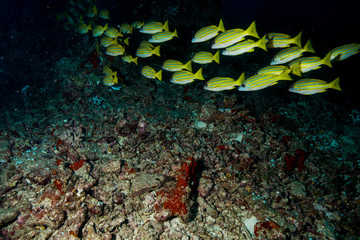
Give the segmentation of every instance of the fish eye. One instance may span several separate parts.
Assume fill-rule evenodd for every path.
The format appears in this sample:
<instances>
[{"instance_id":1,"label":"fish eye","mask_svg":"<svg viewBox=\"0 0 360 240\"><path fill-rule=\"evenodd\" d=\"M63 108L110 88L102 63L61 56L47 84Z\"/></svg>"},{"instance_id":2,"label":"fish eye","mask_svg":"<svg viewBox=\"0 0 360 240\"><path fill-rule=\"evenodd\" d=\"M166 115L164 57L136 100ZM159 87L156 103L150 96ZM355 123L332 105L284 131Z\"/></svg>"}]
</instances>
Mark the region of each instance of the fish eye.
<instances>
[{"instance_id":1,"label":"fish eye","mask_svg":"<svg viewBox=\"0 0 360 240\"><path fill-rule=\"evenodd\" d=\"M246 87L244 83L242 84L241 85L240 87Z\"/></svg>"}]
</instances>

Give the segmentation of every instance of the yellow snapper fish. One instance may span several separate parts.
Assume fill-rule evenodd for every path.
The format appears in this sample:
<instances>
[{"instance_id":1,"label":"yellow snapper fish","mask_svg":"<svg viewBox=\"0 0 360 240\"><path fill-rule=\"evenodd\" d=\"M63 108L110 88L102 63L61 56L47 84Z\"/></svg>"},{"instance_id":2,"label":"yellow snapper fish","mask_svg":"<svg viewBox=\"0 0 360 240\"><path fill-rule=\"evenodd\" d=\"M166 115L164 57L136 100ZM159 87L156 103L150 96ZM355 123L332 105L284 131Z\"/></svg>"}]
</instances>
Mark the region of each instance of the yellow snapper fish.
<instances>
[{"instance_id":1,"label":"yellow snapper fish","mask_svg":"<svg viewBox=\"0 0 360 240\"><path fill-rule=\"evenodd\" d=\"M126 56L122 56L122 60L128 63L131 63L132 62L136 64L137 65L139 64L137 63L138 57L135 57L135 58L130 55L124 55Z\"/></svg>"},{"instance_id":2,"label":"yellow snapper fish","mask_svg":"<svg viewBox=\"0 0 360 240\"><path fill-rule=\"evenodd\" d=\"M109 20L110 19L109 12L108 10L104 9L102 9L99 13L99 17L103 18L101 19Z\"/></svg>"},{"instance_id":3,"label":"yellow snapper fish","mask_svg":"<svg viewBox=\"0 0 360 240\"><path fill-rule=\"evenodd\" d=\"M245 76L243 72L240 77L236 80L232 79L234 78L226 77L215 77L209 80L204 87L205 90L214 91L218 91L229 90L233 89L237 86L240 86L245 80Z\"/></svg>"},{"instance_id":4,"label":"yellow snapper fish","mask_svg":"<svg viewBox=\"0 0 360 240\"><path fill-rule=\"evenodd\" d=\"M124 47L118 44L113 44L108 47L107 48L105 54L112 56L118 56L124 54L125 50Z\"/></svg>"},{"instance_id":5,"label":"yellow snapper fish","mask_svg":"<svg viewBox=\"0 0 360 240\"><path fill-rule=\"evenodd\" d=\"M255 75L245 80L238 89L240 91L254 91L266 88L267 87L277 84L279 80L292 80L288 73L285 71L279 75L271 74L269 74Z\"/></svg>"},{"instance_id":6,"label":"yellow snapper fish","mask_svg":"<svg viewBox=\"0 0 360 240\"><path fill-rule=\"evenodd\" d=\"M91 18L97 15L98 11L95 5L93 5L93 7L89 9L88 10L86 16L90 18Z\"/></svg>"},{"instance_id":7,"label":"yellow snapper fish","mask_svg":"<svg viewBox=\"0 0 360 240\"><path fill-rule=\"evenodd\" d=\"M308 52L315 53L310 41L309 39L308 41L304 47L302 48L300 48L297 46L292 47L281 50L280 52L275 55L270 64L271 65L276 65L286 63L291 61L301 56L304 52Z\"/></svg>"},{"instance_id":8,"label":"yellow snapper fish","mask_svg":"<svg viewBox=\"0 0 360 240\"><path fill-rule=\"evenodd\" d=\"M140 42L139 47L140 48L141 47L145 47L154 48L154 46L152 44L145 40L144 40Z\"/></svg>"},{"instance_id":9,"label":"yellow snapper fish","mask_svg":"<svg viewBox=\"0 0 360 240\"><path fill-rule=\"evenodd\" d=\"M106 75L103 79L103 84L107 86L110 86L114 85L118 83L118 79L117 76L110 75Z\"/></svg>"},{"instance_id":10,"label":"yellow snapper fish","mask_svg":"<svg viewBox=\"0 0 360 240\"><path fill-rule=\"evenodd\" d=\"M301 31L298 35L293 38L290 36L286 34L280 33L268 33L266 36L266 44L267 48L283 48L288 47L292 44L294 44L301 48L301 37L302 33Z\"/></svg>"},{"instance_id":11,"label":"yellow snapper fish","mask_svg":"<svg viewBox=\"0 0 360 240\"><path fill-rule=\"evenodd\" d=\"M258 70L257 75L268 74L270 74L279 75L285 71L288 73L291 73L298 76L301 76L300 67L300 63L297 63L299 64L295 64L292 68L287 67L289 66L279 65L267 66Z\"/></svg>"},{"instance_id":12,"label":"yellow snapper fish","mask_svg":"<svg viewBox=\"0 0 360 240\"><path fill-rule=\"evenodd\" d=\"M107 74L105 75L117 76L117 72L116 71L112 71L112 70L109 66L105 64L103 68L103 73Z\"/></svg>"},{"instance_id":13,"label":"yellow snapper fish","mask_svg":"<svg viewBox=\"0 0 360 240\"><path fill-rule=\"evenodd\" d=\"M86 25L85 23L82 23L78 25L77 24L76 31L82 34L88 33L91 29L92 30L91 24Z\"/></svg>"},{"instance_id":14,"label":"yellow snapper fish","mask_svg":"<svg viewBox=\"0 0 360 240\"><path fill-rule=\"evenodd\" d=\"M192 61L199 64L207 64L212 62L213 61L217 62L218 64L220 63L219 56L219 51L217 51L214 55L211 53L203 51L199 51L201 52L196 53L193 57Z\"/></svg>"},{"instance_id":15,"label":"yellow snapper fish","mask_svg":"<svg viewBox=\"0 0 360 240\"><path fill-rule=\"evenodd\" d=\"M146 23L142 27L139 31L142 33L149 34L153 34L164 31L169 31L168 24L168 20L163 24L160 22L154 22L154 21Z\"/></svg>"},{"instance_id":16,"label":"yellow snapper fish","mask_svg":"<svg viewBox=\"0 0 360 240\"><path fill-rule=\"evenodd\" d=\"M178 71L173 74L171 79L170 82L178 84L186 84L192 82L196 79L201 80L205 80L203 77L202 72L202 68L201 68L195 73L194 73L184 70Z\"/></svg>"},{"instance_id":17,"label":"yellow snapper fish","mask_svg":"<svg viewBox=\"0 0 360 240\"><path fill-rule=\"evenodd\" d=\"M157 72L152 68L151 67L146 65L142 68L141 73L144 77L152 79L159 79L157 80L162 81L162 70L161 70Z\"/></svg>"},{"instance_id":18,"label":"yellow snapper fish","mask_svg":"<svg viewBox=\"0 0 360 240\"><path fill-rule=\"evenodd\" d=\"M256 42L250 39L248 40L243 41L229 47L222 51L222 55L232 55L230 56L238 55L242 54L246 52L253 52L255 47L257 47L267 51L265 41L265 35L264 37Z\"/></svg>"},{"instance_id":19,"label":"yellow snapper fish","mask_svg":"<svg viewBox=\"0 0 360 240\"><path fill-rule=\"evenodd\" d=\"M102 36L101 40L100 41L101 46L106 47L107 47L113 44L118 44L117 38L113 38L115 39L106 36Z\"/></svg>"},{"instance_id":20,"label":"yellow snapper fish","mask_svg":"<svg viewBox=\"0 0 360 240\"><path fill-rule=\"evenodd\" d=\"M174 32L166 31L160 32L153 34L151 38L148 41L148 42L153 43L160 43L165 42L170 40L174 37L175 37L179 38L177 34L177 30L175 28Z\"/></svg>"},{"instance_id":21,"label":"yellow snapper fish","mask_svg":"<svg viewBox=\"0 0 360 240\"><path fill-rule=\"evenodd\" d=\"M103 33L107 36L111 38L122 37L124 36L116 29L117 28L111 27L107 29L105 29L107 30Z\"/></svg>"},{"instance_id":22,"label":"yellow snapper fish","mask_svg":"<svg viewBox=\"0 0 360 240\"><path fill-rule=\"evenodd\" d=\"M184 69L189 71L192 72L191 60L184 64L179 61L170 59L165 61L164 62L162 66L163 69L169 71L174 72L179 71Z\"/></svg>"},{"instance_id":23,"label":"yellow snapper fish","mask_svg":"<svg viewBox=\"0 0 360 240\"><path fill-rule=\"evenodd\" d=\"M104 32L104 31L108 29L108 24L107 24L104 26L98 25L94 27L92 35L93 37L97 37L101 36Z\"/></svg>"},{"instance_id":24,"label":"yellow snapper fish","mask_svg":"<svg viewBox=\"0 0 360 240\"><path fill-rule=\"evenodd\" d=\"M145 58L153 56L151 55L156 55L160 57L160 45L154 48L149 47L145 46L141 46L137 49L136 56L140 57L141 58Z\"/></svg>"},{"instance_id":25,"label":"yellow snapper fish","mask_svg":"<svg viewBox=\"0 0 360 240\"><path fill-rule=\"evenodd\" d=\"M213 25L201 28L201 29L196 32L192 40L192 43L204 42L218 35L220 31L221 32L224 32L225 30L224 28L222 18L218 26Z\"/></svg>"},{"instance_id":26,"label":"yellow snapper fish","mask_svg":"<svg viewBox=\"0 0 360 240\"><path fill-rule=\"evenodd\" d=\"M135 29L140 29L144 24L144 22L136 21L134 21L131 25L132 28Z\"/></svg>"},{"instance_id":27,"label":"yellow snapper fish","mask_svg":"<svg viewBox=\"0 0 360 240\"><path fill-rule=\"evenodd\" d=\"M333 61L341 61L346 59L358 53L359 53L360 48L360 44L354 43L350 44L348 44L337 47L331 50L331 55L330 60Z\"/></svg>"},{"instance_id":28,"label":"yellow snapper fish","mask_svg":"<svg viewBox=\"0 0 360 240\"><path fill-rule=\"evenodd\" d=\"M330 61L331 53L330 51L322 60L321 58L316 56L310 57L303 57L296 59L289 63L289 67L292 68L293 68L295 64L299 63L301 73L309 72L309 71L318 69L322 66L320 65L326 65L330 67L332 67L332 65Z\"/></svg>"},{"instance_id":29,"label":"yellow snapper fish","mask_svg":"<svg viewBox=\"0 0 360 240\"><path fill-rule=\"evenodd\" d=\"M220 34L215 38L214 42L211 47L213 49L225 48L243 40L246 36L252 36L256 38L259 38L258 33L257 35L255 20L246 30L240 29L234 29L228 30Z\"/></svg>"},{"instance_id":30,"label":"yellow snapper fish","mask_svg":"<svg viewBox=\"0 0 360 240\"><path fill-rule=\"evenodd\" d=\"M298 93L304 95L310 95L325 92L328 88L337 90L342 91L340 87L339 82L340 78L338 77L333 81L329 83L326 82L322 80L316 79L312 79L308 78L306 79L302 79L294 83L289 89L290 92Z\"/></svg>"},{"instance_id":31,"label":"yellow snapper fish","mask_svg":"<svg viewBox=\"0 0 360 240\"><path fill-rule=\"evenodd\" d=\"M121 34L122 33L128 34L132 33L132 29L130 25L128 23L124 23L119 26Z\"/></svg>"}]
</instances>

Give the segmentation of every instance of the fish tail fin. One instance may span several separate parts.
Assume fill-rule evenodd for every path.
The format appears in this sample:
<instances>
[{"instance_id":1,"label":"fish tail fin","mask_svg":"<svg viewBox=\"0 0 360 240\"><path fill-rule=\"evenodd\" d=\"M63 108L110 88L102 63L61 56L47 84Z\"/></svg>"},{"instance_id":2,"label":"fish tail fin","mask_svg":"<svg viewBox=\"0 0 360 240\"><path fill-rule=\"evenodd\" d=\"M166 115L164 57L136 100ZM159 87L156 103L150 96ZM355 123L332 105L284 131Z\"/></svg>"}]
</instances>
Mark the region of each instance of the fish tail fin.
<instances>
[{"instance_id":1,"label":"fish tail fin","mask_svg":"<svg viewBox=\"0 0 360 240\"><path fill-rule=\"evenodd\" d=\"M242 84L245 80L245 75L243 72L241 75L235 82L237 86L241 86Z\"/></svg>"},{"instance_id":2,"label":"fish tail fin","mask_svg":"<svg viewBox=\"0 0 360 240\"><path fill-rule=\"evenodd\" d=\"M191 63L192 65L192 60L189 60L184 66L183 68L191 72L192 72L192 67Z\"/></svg>"},{"instance_id":3,"label":"fish tail fin","mask_svg":"<svg viewBox=\"0 0 360 240\"><path fill-rule=\"evenodd\" d=\"M194 75L195 78L201 80L205 80L202 74L202 70L204 69L200 68Z\"/></svg>"},{"instance_id":4,"label":"fish tail fin","mask_svg":"<svg viewBox=\"0 0 360 240\"><path fill-rule=\"evenodd\" d=\"M118 77L116 76L114 76L113 81L115 84L118 84Z\"/></svg>"},{"instance_id":5,"label":"fish tail fin","mask_svg":"<svg viewBox=\"0 0 360 240\"><path fill-rule=\"evenodd\" d=\"M155 77L160 81L162 81L162 70L161 70L159 71L155 74Z\"/></svg>"},{"instance_id":6,"label":"fish tail fin","mask_svg":"<svg viewBox=\"0 0 360 240\"><path fill-rule=\"evenodd\" d=\"M310 40L309 39L303 49L307 52L315 53L315 50L313 48Z\"/></svg>"},{"instance_id":7,"label":"fish tail fin","mask_svg":"<svg viewBox=\"0 0 360 240\"><path fill-rule=\"evenodd\" d=\"M160 45L158 46L153 49L153 53L158 56L160 57Z\"/></svg>"},{"instance_id":8,"label":"fish tail fin","mask_svg":"<svg viewBox=\"0 0 360 240\"><path fill-rule=\"evenodd\" d=\"M262 49L266 51L267 51L266 44L265 39L266 41L266 34L264 37L257 41L257 46Z\"/></svg>"},{"instance_id":9,"label":"fish tail fin","mask_svg":"<svg viewBox=\"0 0 360 240\"><path fill-rule=\"evenodd\" d=\"M290 80L291 82L292 79L288 73L288 72L289 71L285 70L279 75L279 79L282 80Z\"/></svg>"},{"instance_id":10,"label":"fish tail fin","mask_svg":"<svg viewBox=\"0 0 360 240\"><path fill-rule=\"evenodd\" d=\"M223 21L221 18L219 24L218 29L219 31L224 32L225 30L223 23Z\"/></svg>"},{"instance_id":11,"label":"fish tail fin","mask_svg":"<svg viewBox=\"0 0 360 240\"><path fill-rule=\"evenodd\" d=\"M117 37L117 35L113 40L112 44L113 43L114 44L118 44Z\"/></svg>"},{"instance_id":12,"label":"fish tail fin","mask_svg":"<svg viewBox=\"0 0 360 240\"><path fill-rule=\"evenodd\" d=\"M339 84L340 77L337 78L333 81L328 84L330 86L328 87L336 90L342 91L342 90Z\"/></svg>"},{"instance_id":13,"label":"fish tail fin","mask_svg":"<svg viewBox=\"0 0 360 240\"><path fill-rule=\"evenodd\" d=\"M332 67L332 65L330 61L330 59L332 54L330 50L322 60L323 64L328 66L331 67Z\"/></svg>"},{"instance_id":14,"label":"fish tail fin","mask_svg":"<svg viewBox=\"0 0 360 240\"><path fill-rule=\"evenodd\" d=\"M175 29L173 33L173 35L179 39L176 28Z\"/></svg>"},{"instance_id":15,"label":"fish tail fin","mask_svg":"<svg viewBox=\"0 0 360 240\"><path fill-rule=\"evenodd\" d=\"M299 47L300 49L301 47L301 42L302 30L298 35L293 38L293 43Z\"/></svg>"},{"instance_id":16,"label":"fish tail fin","mask_svg":"<svg viewBox=\"0 0 360 240\"><path fill-rule=\"evenodd\" d=\"M258 34L256 29L256 25L255 21L253 21L246 31L247 31L249 35L259 39L260 38Z\"/></svg>"},{"instance_id":17,"label":"fish tail fin","mask_svg":"<svg viewBox=\"0 0 360 240\"><path fill-rule=\"evenodd\" d=\"M133 60L133 62L137 65L138 65L137 60L138 62L138 57L135 57Z\"/></svg>"},{"instance_id":18,"label":"fish tail fin","mask_svg":"<svg viewBox=\"0 0 360 240\"><path fill-rule=\"evenodd\" d=\"M166 20L163 26L164 31L169 31L168 22L168 20Z\"/></svg>"},{"instance_id":19,"label":"fish tail fin","mask_svg":"<svg viewBox=\"0 0 360 240\"><path fill-rule=\"evenodd\" d=\"M111 75L115 77L117 76L117 71L114 71L114 73L113 71Z\"/></svg>"},{"instance_id":20,"label":"fish tail fin","mask_svg":"<svg viewBox=\"0 0 360 240\"><path fill-rule=\"evenodd\" d=\"M92 32L92 27L90 23L89 23L87 27L89 31L90 29Z\"/></svg>"},{"instance_id":21,"label":"fish tail fin","mask_svg":"<svg viewBox=\"0 0 360 240\"><path fill-rule=\"evenodd\" d=\"M94 15L97 15L98 14L98 10L95 4L93 7Z\"/></svg>"},{"instance_id":22,"label":"fish tail fin","mask_svg":"<svg viewBox=\"0 0 360 240\"><path fill-rule=\"evenodd\" d=\"M217 51L213 56L213 60L219 64L220 62L219 55L219 51Z\"/></svg>"},{"instance_id":23,"label":"fish tail fin","mask_svg":"<svg viewBox=\"0 0 360 240\"><path fill-rule=\"evenodd\" d=\"M128 47L129 45L129 37L125 38L127 39L124 39L123 43L124 41L124 45L125 43Z\"/></svg>"},{"instance_id":24,"label":"fish tail fin","mask_svg":"<svg viewBox=\"0 0 360 240\"><path fill-rule=\"evenodd\" d=\"M296 75L300 77L301 77L301 62L298 62L290 69L292 74Z\"/></svg>"},{"instance_id":25,"label":"fish tail fin","mask_svg":"<svg viewBox=\"0 0 360 240\"><path fill-rule=\"evenodd\" d=\"M104 27L104 31L108 29L108 23L106 23L106 25Z\"/></svg>"}]
</instances>

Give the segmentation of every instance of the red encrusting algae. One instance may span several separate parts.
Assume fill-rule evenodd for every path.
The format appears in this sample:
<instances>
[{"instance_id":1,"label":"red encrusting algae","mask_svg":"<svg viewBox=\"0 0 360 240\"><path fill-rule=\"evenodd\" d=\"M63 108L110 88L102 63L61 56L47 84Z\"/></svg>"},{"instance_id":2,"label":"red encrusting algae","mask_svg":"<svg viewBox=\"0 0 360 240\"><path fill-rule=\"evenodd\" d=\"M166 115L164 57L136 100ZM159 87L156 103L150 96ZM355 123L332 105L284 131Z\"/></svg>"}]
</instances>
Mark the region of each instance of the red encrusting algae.
<instances>
[{"instance_id":1,"label":"red encrusting algae","mask_svg":"<svg viewBox=\"0 0 360 240\"><path fill-rule=\"evenodd\" d=\"M85 160L84 161L83 159L79 161L69 165L69 168L73 170L77 170L81 168L82 167Z\"/></svg>"},{"instance_id":2,"label":"red encrusting algae","mask_svg":"<svg viewBox=\"0 0 360 240\"><path fill-rule=\"evenodd\" d=\"M159 191L156 196L162 196L166 198L165 202L163 204L164 209L166 209L170 211L172 215L182 216L188 214L188 196L191 191L189 187L193 184L195 173L196 162L193 157L189 157L182 165L182 167L178 170L179 174L177 177L177 182L176 187L167 191Z\"/></svg>"}]
</instances>

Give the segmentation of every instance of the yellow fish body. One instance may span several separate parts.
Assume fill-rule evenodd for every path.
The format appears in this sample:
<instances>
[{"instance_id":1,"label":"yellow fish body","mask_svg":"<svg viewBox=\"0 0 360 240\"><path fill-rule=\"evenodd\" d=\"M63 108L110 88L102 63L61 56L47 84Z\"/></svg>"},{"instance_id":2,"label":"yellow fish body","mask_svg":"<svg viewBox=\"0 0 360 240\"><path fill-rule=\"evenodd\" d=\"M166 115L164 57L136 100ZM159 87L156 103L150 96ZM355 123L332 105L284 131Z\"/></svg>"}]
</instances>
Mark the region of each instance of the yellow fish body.
<instances>
[{"instance_id":1,"label":"yellow fish body","mask_svg":"<svg viewBox=\"0 0 360 240\"><path fill-rule=\"evenodd\" d=\"M108 29L108 24L107 24L104 26L98 25L94 27L92 36L94 37L98 37L101 36L104 32L104 31Z\"/></svg>"},{"instance_id":2,"label":"yellow fish body","mask_svg":"<svg viewBox=\"0 0 360 240\"><path fill-rule=\"evenodd\" d=\"M108 47L107 48L105 54L112 56L118 56L124 54L125 50L124 47L118 44L113 44Z\"/></svg>"},{"instance_id":3,"label":"yellow fish body","mask_svg":"<svg viewBox=\"0 0 360 240\"><path fill-rule=\"evenodd\" d=\"M163 63L162 68L165 70L173 72L179 71L185 69L191 72L192 70L191 64L191 60L184 64L179 61L174 60L170 59L168 60L167 60Z\"/></svg>"},{"instance_id":4,"label":"yellow fish body","mask_svg":"<svg viewBox=\"0 0 360 240\"><path fill-rule=\"evenodd\" d=\"M88 10L86 16L87 14L87 17L91 18L97 15L98 12L96 7L94 4L93 7L89 9Z\"/></svg>"},{"instance_id":5,"label":"yellow fish body","mask_svg":"<svg viewBox=\"0 0 360 240\"><path fill-rule=\"evenodd\" d=\"M265 37L264 37L256 42L252 40L246 40L229 47L228 47L221 53L224 55L232 55L230 56L238 55L242 54L246 52L253 52L255 47L257 47L267 51L265 41Z\"/></svg>"},{"instance_id":6,"label":"yellow fish body","mask_svg":"<svg viewBox=\"0 0 360 240\"><path fill-rule=\"evenodd\" d=\"M117 76L110 75L106 75L103 79L103 84L107 86L110 86L114 85L118 83L118 79Z\"/></svg>"},{"instance_id":7,"label":"yellow fish body","mask_svg":"<svg viewBox=\"0 0 360 240\"><path fill-rule=\"evenodd\" d=\"M124 36L115 28L113 27L110 28L106 29L107 30L103 33L107 36L111 38L122 37Z\"/></svg>"},{"instance_id":8,"label":"yellow fish body","mask_svg":"<svg viewBox=\"0 0 360 240\"><path fill-rule=\"evenodd\" d=\"M102 37L100 42L101 46L106 47L107 47L113 44L118 44L117 39L116 37L115 39L105 36Z\"/></svg>"},{"instance_id":9,"label":"yellow fish body","mask_svg":"<svg viewBox=\"0 0 360 240\"><path fill-rule=\"evenodd\" d=\"M156 33L157 34L152 35L152 36L148 41L148 42L153 43L160 43L165 42L170 40L174 37L178 37L176 29L175 28L174 32L165 31Z\"/></svg>"},{"instance_id":10,"label":"yellow fish body","mask_svg":"<svg viewBox=\"0 0 360 240\"><path fill-rule=\"evenodd\" d=\"M205 90L214 91L218 91L229 90L233 89L237 86L240 86L245 80L245 76L243 72L240 77L236 80L232 79L234 78L226 77L215 77L209 80L204 87Z\"/></svg>"},{"instance_id":11,"label":"yellow fish body","mask_svg":"<svg viewBox=\"0 0 360 240\"><path fill-rule=\"evenodd\" d=\"M140 42L139 47L139 48L144 47L154 48L154 46L150 43L147 41L144 40Z\"/></svg>"},{"instance_id":12,"label":"yellow fish body","mask_svg":"<svg viewBox=\"0 0 360 240\"><path fill-rule=\"evenodd\" d=\"M245 80L242 84L238 89L240 91L254 91L266 88L267 87L277 84L279 80L292 80L288 73L285 71L279 75L269 74L259 75L255 75Z\"/></svg>"},{"instance_id":13,"label":"yellow fish body","mask_svg":"<svg viewBox=\"0 0 360 240\"><path fill-rule=\"evenodd\" d=\"M109 66L105 64L103 68L103 73L107 74L105 75L117 76L117 72L116 71L112 71L112 70Z\"/></svg>"},{"instance_id":14,"label":"yellow fish body","mask_svg":"<svg viewBox=\"0 0 360 240\"><path fill-rule=\"evenodd\" d=\"M204 42L218 35L220 31L221 32L224 32L225 30L224 28L222 18L218 26L213 25L201 28L201 29L196 32L192 40L192 43Z\"/></svg>"},{"instance_id":15,"label":"yellow fish body","mask_svg":"<svg viewBox=\"0 0 360 240\"><path fill-rule=\"evenodd\" d=\"M267 66L258 70L257 75L263 75L270 74L279 75L285 71L288 73L290 73L294 74L298 76L301 76L300 68L298 67L301 65L297 64L290 68L288 66L280 65Z\"/></svg>"},{"instance_id":16,"label":"yellow fish body","mask_svg":"<svg viewBox=\"0 0 360 240\"><path fill-rule=\"evenodd\" d=\"M256 38L259 38L258 33L257 35L255 20L246 30L240 29L234 29L228 30L220 34L215 38L214 42L211 47L213 49L225 48L243 40L246 36L252 36Z\"/></svg>"},{"instance_id":17,"label":"yellow fish body","mask_svg":"<svg viewBox=\"0 0 360 240\"><path fill-rule=\"evenodd\" d=\"M137 65L139 64L137 63L138 57L135 57L135 58L130 55L125 55L127 56L122 56L122 60L128 63L131 63L132 62L136 64Z\"/></svg>"},{"instance_id":18,"label":"yellow fish body","mask_svg":"<svg viewBox=\"0 0 360 240\"><path fill-rule=\"evenodd\" d=\"M339 82L340 78L338 77L333 81L329 83L326 82L322 80L316 79L312 79L306 78L308 79L302 79L294 83L289 89L290 92L298 93L304 95L310 95L325 92L328 88L337 90L342 91L340 87Z\"/></svg>"},{"instance_id":19,"label":"yellow fish body","mask_svg":"<svg viewBox=\"0 0 360 240\"><path fill-rule=\"evenodd\" d=\"M213 61L217 62L218 64L220 63L219 56L219 51L217 51L214 55L211 53L203 51L201 51L197 53L193 56L193 62L200 64L207 64L212 62Z\"/></svg>"},{"instance_id":20,"label":"yellow fish body","mask_svg":"<svg viewBox=\"0 0 360 240\"><path fill-rule=\"evenodd\" d=\"M99 17L103 18L101 19L109 20L110 19L109 12L108 10L104 9L102 9L99 13Z\"/></svg>"},{"instance_id":21,"label":"yellow fish body","mask_svg":"<svg viewBox=\"0 0 360 240\"><path fill-rule=\"evenodd\" d=\"M283 48L288 47L292 44L294 44L301 48L301 38L302 32L300 32L297 36L293 38L290 36L286 34L280 33L268 33L266 36L266 44L267 48Z\"/></svg>"},{"instance_id":22,"label":"yellow fish body","mask_svg":"<svg viewBox=\"0 0 360 240\"><path fill-rule=\"evenodd\" d=\"M144 24L144 22L136 21L134 21L131 25L132 28L135 29L140 29Z\"/></svg>"},{"instance_id":23,"label":"yellow fish body","mask_svg":"<svg viewBox=\"0 0 360 240\"><path fill-rule=\"evenodd\" d=\"M151 67L146 65L142 68L141 73L144 77L152 79L158 79L160 82L162 79L162 70L161 70L157 72L152 68Z\"/></svg>"},{"instance_id":24,"label":"yellow fish body","mask_svg":"<svg viewBox=\"0 0 360 240\"><path fill-rule=\"evenodd\" d=\"M192 73L188 71L184 70L178 71L173 74L171 80L169 80L173 83L180 84L186 84L192 82L196 79L201 80L205 80L203 77L202 72L202 68L200 68L196 73Z\"/></svg>"},{"instance_id":25,"label":"yellow fish body","mask_svg":"<svg viewBox=\"0 0 360 240\"><path fill-rule=\"evenodd\" d=\"M160 22L149 22L143 25L142 27L139 31L142 33L149 34L153 34L164 31L169 31L168 25L168 21L167 21L163 24Z\"/></svg>"},{"instance_id":26,"label":"yellow fish body","mask_svg":"<svg viewBox=\"0 0 360 240\"><path fill-rule=\"evenodd\" d=\"M120 32L123 33L128 34L132 33L132 29L130 25L128 23L124 23L122 24L121 24L119 28L120 28Z\"/></svg>"},{"instance_id":27,"label":"yellow fish body","mask_svg":"<svg viewBox=\"0 0 360 240\"><path fill-rule=\"evenodd\" d=\"M296 65L295 64L299 63L301 73L303 73L318 69L322 66L320 65L326 65L330 67L332 67L332 65L330 61L331 53L330 51L322 60L321 58L316 56L312 57L303 57L296 59L289 63L289 67L292 68Z\"/></svg>"},{"instance_id":28,"label":"yellow fish body","mask_svg":"<svg viewBox=\"0 0 360 240\"><path fill-rule=\"evenodd\" d=\"M359 53L360 48L360 44L354 43L350 44L348 44L337 47L331 50L331 55L330 60L333 61L339 61L344 60L358 53Z\"/></svg>"},{"instance_id":29,"label":"yellow fish body","mask_svg":"<svg viewBox=\"0 0 360 240\"><path fill-rule=\"evenodd\" d=\"M160 45L154 48L149 47L145 46L141 46L137 49L136 56L141 57L139 58L143 58L152 57L150 56L155 55L160 56Z\"/></svg>"},{"instance_id":30,"label":"yellow fish body","mask_svg":"<svg viewBox=\"0 0 360 240\"><path fill-rule=\"evenodd\" d=\"M301 56L305 52L310 52L315 53L310 41L309 39L308 41L304 47L305 48L300 48L296 46L288 48L282 50L278 53L275 56L272 60L270 64L271 65L276 65L286 63L291 61Z\"/></svg>"},{"instance_id":31,"label":"yellow fish body","mask_svg":"<svg viewBox=\"0 0 360 240\"><path fill-rule=\"evenodd\" d=\"M76 31L82 34L88 33L91 29L92 30L91 24L86 25L85 23L83 23L79 24L76 28Z\"/></svg>"}]
</instances>

